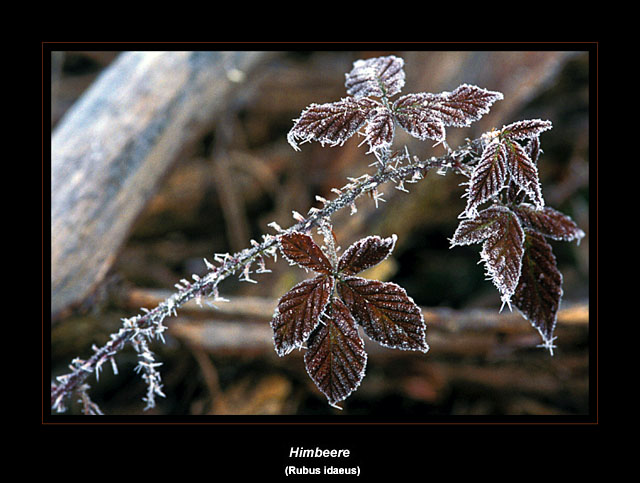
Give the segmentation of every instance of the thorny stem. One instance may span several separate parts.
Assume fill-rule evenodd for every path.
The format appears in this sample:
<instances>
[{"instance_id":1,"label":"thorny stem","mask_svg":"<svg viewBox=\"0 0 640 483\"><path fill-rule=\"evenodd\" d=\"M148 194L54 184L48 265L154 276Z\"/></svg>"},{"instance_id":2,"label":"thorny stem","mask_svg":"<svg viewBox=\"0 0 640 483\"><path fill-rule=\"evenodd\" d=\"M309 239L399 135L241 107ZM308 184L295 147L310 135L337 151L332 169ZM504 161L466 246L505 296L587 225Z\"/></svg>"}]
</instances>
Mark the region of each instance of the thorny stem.
<instances>
[{"instance_id":1,"label":"thorny stem","mask_svg":"<svg viewBox=\"0 0 640 483\"><path fill-rule=\"evenodd\" d=\"M248 276L250 265L265 256L274 255L278 244L278 236L264 235L262 244L252 241L253 246L235 254L226 256L217 267L207 262L210 271L203 277L194 276L194 283L183 282L185 286L150 311L128 319L123 319L123 327L101 348L94 347L94 354L86 361L75 359L70 366L72 372L56 378L58 382L51 385L51 408L62 413L65 409L64 402L74 392L79 391L86 397L87 386L83 382L95 371L97 378L103 363L110 360L115 367L114 357L128 342L132 343L140 355L148 361L139 363L146 370L145 380L151 385L148 378L159 377L154 368L159 363L153 363L152 354L146 349L146 342L154 336L163 340L162 333L166 328L162 324L165 317L176 314L176 308L193 299L215 295L214 301L218 300L217 287L221 281L243 269L245 280L251 281ZM339 195L332 201L323 200L324 208L310 208L307 218L302 218L287 230L283 230L276 226L280 234L293 231L306 232L319 225L338 211L348 206L353 207L356 200L363 195L369 193L376 194L379 186L390 181L397 183L399 188L403 182L417 182L431 169L445 170L452 169L455 173L470 177L469 165L478 157L483 140L479 138L472 141L467 140L465 144L441 157L433 157L425 161L420 161L415 157L411 161L408 154L394 155L386 152L381 155L378 171L372 176L367 174L353 180L340 190L333 190ZM146 398L147 408L154 406L151 386ZM161 385L155 385L155 393L162 396ZM140 345L146 350L141 352Z\"/></svg>"}]
</instances>

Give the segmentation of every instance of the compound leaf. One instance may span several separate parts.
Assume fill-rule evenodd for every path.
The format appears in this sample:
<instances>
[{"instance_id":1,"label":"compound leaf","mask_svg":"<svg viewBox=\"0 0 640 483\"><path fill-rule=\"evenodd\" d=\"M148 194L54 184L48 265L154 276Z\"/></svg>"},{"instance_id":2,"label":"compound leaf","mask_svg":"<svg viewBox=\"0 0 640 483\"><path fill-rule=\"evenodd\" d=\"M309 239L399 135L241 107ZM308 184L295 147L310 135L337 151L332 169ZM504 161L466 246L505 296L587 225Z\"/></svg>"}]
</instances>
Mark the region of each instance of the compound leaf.
<instances>
[{"instance_id":1,"label":"compound leaf","mask_svg":"<svg viewBox=\"0 0 640 483\"><path fill-rule=\"evenodd\" d=\"M332 269L331 264L327 257L309 235L297 232L285 234L280 237L280 247L283 254L289 261L305 268L311 269L319 273L328 274Z\"/></svg>"},{"instance_id":2,"label":"compound leaf","mask_svg":"<svg viewBox=\"0 0 640 483\"><path fill-rule=\"evenodd\" d=\"M359 129L367 119L374 107L379 104L374 101L366 98L358 99L348 97L336 102L321 104L311 104L302 112L300 117L294 121L294 125L287 135L288 142L294 149L299 150L297 142L319 141L324 147L325 142L331 146L341 145Z\"/></svg>"},{"instance_id":3,"label":"compound leaf","mask_svg":"<svg viewBox=\"0 0 640 483\"><path fill-rule=\"evenodd\" d=\"M333 278L323 275L306 280L296 285L281 297L271 322L271 326L274 333L274 343L277 353L281 356L288 354L292 349L301 347L312 331L318 326L320 318L329 300L334 284Z\"/></svg>"},{"instance_id":4,"label":"compound leaf","mask_svg":"<svg viewBox=\"0 0 640 483\"><path fill-rule=\"evenodd\" d=\"M425 323L420 309L407 294L403 288L391 282L383 282L355 277L347 277L337 283L337 292L357 322L369 337L384 346L406 350L419 350L425 352L429 349L425 339Z\"/></svg>"},{"instance_id":5,"label":"compound leaf","mask_svg":"<svg viewBox=\"0 0 640 483\"><path fill-rule=\"evenodd\" d=\"M378 264L388 257L394 248L397 236L392 234L392 237L384 238L377 236L370 236L359 240L350 246L341 256L338 263L338 271L346 275L354 275Z\"/></svg>"},{"instance_id":6,"label":"compound leaf","mask_svg":"<svg viewBox=\"0 0 640 483\"><path fill-rule=\"evenodd\" d=\"M556 324L558 311L563 292L562 287L562 274L558 271L555 257L552 252L551 247L541 234L527 231L524 243L524 251L521 275L513 297L513 303L526 319L538 330L542 337L546 348L552 350L553 334Z\"/></svg>"},{"instance_id":7,"label":"compound leaf","mask_svg":"<svg viewBox=\"0 0 640 483\"><path fill-rule=\"evenodd\" d=\"M358 60L353 63L353 68L346 76L345 86L348 94L357 98L361 97L372 96L380 97L385 96L390 97L401 91L405 83L404 60L392 55L390 56L373 58L365 60Z\"/></svg>"},{"instance_id":8,"label":"compound leaf","mask_svg":"<svg viewBox=\"0 0 640 483\"><path fill-rule=\"evenodd\" d=\"M345 305L338 299L333 299L329 304L322 322L310 336L308 348L304 358L307 371L310 377L332 405L346 398L357 388L364 377L367 358L363 341L358 334L353 317Z\"/></svg>"}]
</instances>

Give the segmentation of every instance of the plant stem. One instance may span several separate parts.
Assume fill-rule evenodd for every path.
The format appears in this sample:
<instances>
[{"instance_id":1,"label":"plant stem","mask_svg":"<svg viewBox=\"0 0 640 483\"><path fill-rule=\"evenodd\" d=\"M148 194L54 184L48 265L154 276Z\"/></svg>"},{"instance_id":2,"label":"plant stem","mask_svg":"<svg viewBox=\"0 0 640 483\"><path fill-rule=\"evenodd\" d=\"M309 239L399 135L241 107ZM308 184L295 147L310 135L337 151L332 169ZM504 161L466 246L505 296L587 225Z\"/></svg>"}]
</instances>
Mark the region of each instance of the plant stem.
<instances>
[{"instance_id":1,"label":"plant stem","mask_svg":"<svg viewBox=\"0 0 640 483\"><path fill-rule=\"evenodd\" d=\"M219 300L217 286L227 277L243 270L244 280L252 281L249 276L251 264L265 256L274 255L279 241L278 236L264 235L262 243L253 242L253 246L232 255L225 255L219 267L206 262L210 270L204 277L194 276L194 283L183 281L184 287L151 310L128 319L123 319L123 325L104 346L94 349L94 354L87 360L74 359L70 365L71 373L57 377L58 382L51 385L51 408L62 413L65 409L64 402L73 393L80 390L86 391L85 381L92 372L98 377L103 363L110 360L115 365L114 357L128 342L132 343L138 352L146 360L141 363L148 375L157 374L154 368L158 363L150 364L153 360L152 355L146 348L145 338L150 341L153 337L162 339L162 332L167 328L162 325L164 319L189 300L214 295L214 301ZM410 160L408 154L391 156L388 152L383 154L378 171L373 176L366 174L350 181L346 186L336 191L340 194L332 201L326 201L321 209L311 208L307 217L280 233L291 232L308 232L338 211L348 206L353 206L357 199L366 193L376 193L379 186L390 181L398 183L419 181L429 170L450 168L456 173L469 176L468 163L462 162L470 156L472 162L482 141L478 138L441 157L433 157L426 161ZM146 398L148 408L154 405L149 392ZM155 385L156 393L161 395L160 386Z\"/></svg>"}]
</instances>

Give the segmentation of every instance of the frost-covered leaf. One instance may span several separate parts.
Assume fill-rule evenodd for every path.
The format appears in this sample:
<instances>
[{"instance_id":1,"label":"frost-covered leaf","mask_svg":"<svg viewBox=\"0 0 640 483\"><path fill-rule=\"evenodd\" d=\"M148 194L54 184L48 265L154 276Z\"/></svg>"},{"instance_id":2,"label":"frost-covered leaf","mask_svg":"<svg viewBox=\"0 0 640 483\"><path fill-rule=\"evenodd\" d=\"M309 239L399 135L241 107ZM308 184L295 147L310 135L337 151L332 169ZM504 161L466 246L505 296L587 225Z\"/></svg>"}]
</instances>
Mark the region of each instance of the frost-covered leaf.
<instances>
[{"instance_id":1,"label":"frost-covered leaf","mask_svg":"<svg viewBox=\"0 0 640 483\"><path fill-rule=\"evenodd\" d=\"M384 346L406 350L419 350L425 352L429 349L425 339L425 323L420 309L407 294L403 288L391 282L383 282L355 277L347 277L337 283L337 292L357 322L369 337Z\"/></svg>"},{"instance_id":2,"label":"frost-covered leaf","mask_svg":"<svg viewBox=\"0 0 640 483\"><path fill-rule=\"evenodd\" d=\"M552 122L547 120L536 119L534 120L530 120L518 121L505 126L501 130L501 136L513 140L531 139L539 136L543 132L552 128Z\"/></svg>"},{"instance_id":3,"label":"frost-covered leaf","mask_svg":"<svg viewBox=\"0 0 640 483\"><path fill-rule=\"evenodd\" d=\"M346 75L345 85L348 94L357 97L375 96L380 97L385 96L390 97L401 91L405 83L404 60L400 58L392 55L388 56L354 61L352 70Z\"/></svg>"},{"instance_id":4,"label":"frost-covered leaf","mask_svg":"<svg viewBox=\"0 0 640 483\"><path fill-rule=\"evenodd\" d=\"M517 217L507 208L501 209L502 215L496 219L497 225L497 231L485 241L481 253L481 258L485 263L487 274L501 294L501 300L508 304L516 288L520 274L523 254L524 232Z\"/></svg>"},{"instance_id":5,"label":"frost-covered leaf","mask_svg":"<svg viewBox=\"0 0 640 483\"><path fill-rule=\"evenodd\" d=\"M338 271L346 275L354 275L378 264L388 257L394 248L397 238L394 234L392 237L384 238L377 236L370 236L359 240L349 247L342 255L338 263Z\"/></svg>"},{"instance_id":6,"label":"frost-covered leaf","mask_svg":"<svg viewBox=\"0 0 640 483\"><path fill-rule=\"evenodd\" d=\"M515 208L515 212L520 219L523 226L529 231L534 231L544 236L557 240L567 241L580 240L586 235L570 217L556 210L549 207L542 209L537 209L532 205L524 203Z\"/></svg>"},{"instance_id":7,"label":"frost-covered leaf","mask_svg":"<svg viewBox=\"0 0 640 483\"><path fill-rule=\"evenodd\" d=\"M312 334L309 339L308 349L304 358L307 371L311 378L332 405L347 398L359 385L364 377L367 358L363 341L358 334L353 317L345 305L338 299L333 299L328 306L322 322Z\"/></svg>"},{"instance_id":8,"label":"frost-covered leaf","mask_svg":"<svg viewBox=\"0 0 640 483\"><path fill-rule=\"evenodd\" d=\"M288 141L294 149L298 150L298 141L304 142L315 141L332 146L341 145L355 133L364 123L374 107L379 105L374 101L366 98L358 99L348 97L336 102L321 104L312 104L303 111L298 119L294 121L294 125L287 135Z\"/></svg>"},{"instance_id":9,"label":"frost-covered leaf","mask_svg":"<svg viewBox=\"0 0 640 483\"><path fill-rule=\"evenodd\" d=\"M378 109L374 115L369 120L365 132L365 141L369 144L371 153L372 151L385 149L391 145L394 137L395 125L393 116L389 110L385 108L383 109Z\"/></svg>"},{"instance_id":10,"label":"frost-covered leaf","mask_svg":"<svg viewBox=\"0 0 640 483\"><path fill-rule=\"evenodd\" d=\"M511 179L507 192L507 199L512 204L517 205L523 202L527 194L528 193L512 180ZM529 141L525 148L530 160L536 165L541 151L539 137L536 136Z\"/></svg>"},{"instance_id":11,"label":"frost-covered leaf","mask_svg":"<svg viewBox=\"0 0 640 483\"><path fill-rule=\"evenodd\" d=\"M527 231L524 243L524 253L520 278L512 300L515 306L522 314L540 333L544 342L544 346L552 350L553 334L556 324L558 311L563 292L562 287L562 274L558 271L555 257L550 246L541 234Z\"/></svg>"},{"instance_id":12,"label":"frost-covered leaf","mask_svg":"<svg viewBox=\"0 0 640 483\"><path fill-rule=\"evenodd\" d=\"M465 211L468 217L475 217L477 206L494 196L504 187L508 179L507 154L506 149L502 143L498 142L491 142L484 149L480 160L473 170L467 191L467 205Z\"/></svg>"},{"instance_id":13,"label":"frost-covered leaf","mask_svg":"<svg viewBox=\"0 0 640 483\"><path fill-rule=\"evenodd\" d=\"M538 208L542 208L544 205L538 174L537 165L533 163L525 149L519 143L508 140L504 140L501 144L503 144L506 152L508 169L512 180L523 190L529 195L534 203Z\"/></svg>"},{"instance_id":14,"label":"frost-covered leaf","mask_svg":"<svg viewBox=\"0 0 640 483\"><path fill-rule=\"evenodd\" d=\"M444 140L446 136L445 125L440 119L432 116L430 111L423 108L424 96L432 96L432 94L426 94L409 94L401 97L393 104L392 109L396 120L400 126L413 136L421 140L431 139L439 142Z\"/></svg>"},{"instance_id":15,"label":"frost-covered leaf","mask_svg":"<svg viewBox=\"0 0 640 483\"><path fill-rule=\"evenodd\" d=\"M537 164L539 156L541 152L540 145L540 141L538 136L534 136L529 142L526 147L526 150L531 160L534 164Z\"/></svg>"},{"instance_id":16,"label":"frost-covered leaf","mask_svg":"<svg viewBox=\"0 0 640 483\"><path fill-rule=\"evenodd\" d=\"M500 231L501 227L499 221L504 215L504 209L499 206L493 206L479 212L474 218L466 219L461 220L451 240L451 246L457 246L468 245L482 242L488 238L496 235Z\"/></svg>"},{"instance_id":17,"label":"frost-covered leaf","mask_svg":"<svg viewBox=\"0 0 640 483\"><path fill-rule=\"evenodd\" d=\"M324 275L303 281L296 285L280 299L271 323L274 334L274 343L277 353L281 356L285 355L295 348L301 347L311 333L317 326L320 318L329 300L334 284L333 278Z\"/></svg>"},{"instance_id":18,"label":"frost-covered leaf","mask_svg":"<svg viewBox=\"0 0 640 483\"><path fill-rule=\"evenodd\" d=\"M331 263L318 245L313 240L309 235L297 232L293 232L280 236L280 248L285 258L301 267L311 269L319 273L329 274L332 270Z\"/></svg>"},{"instance_id":19,"label":"frost-covered leaf","mask_svg":"<svg viewBox=\"0 0 640 483\"><path fill-rule=\"evenodd\" d=\"M523 251L524 232L517 217L512 211L505 207L497 205L481 211L473 219L465 219L461 221L451 241L452 245L465 245L484 241L480 257L485 264L487 274L499 291L503 302L508 303L516 288L520 274Z\"/></svg>"},{"instance_id":20,"label":"frost-covered leaf","mask_svg":"<svg viewBox=\"0 0 640 483\"><path fill-rule=\"evenodd\" d=\"M463 84L451 92L444 92L439 94L425 93L409 94L401 97L394 102L392 109L400 125L415 137L423 140L430 139L441 141L445 139L445 127L449 126L460 127L465 127L478 120L484 115L488 113L491 106L495 101L503 98L502 93L490 91L471 85Z\"/></svg>"}]
</instances>

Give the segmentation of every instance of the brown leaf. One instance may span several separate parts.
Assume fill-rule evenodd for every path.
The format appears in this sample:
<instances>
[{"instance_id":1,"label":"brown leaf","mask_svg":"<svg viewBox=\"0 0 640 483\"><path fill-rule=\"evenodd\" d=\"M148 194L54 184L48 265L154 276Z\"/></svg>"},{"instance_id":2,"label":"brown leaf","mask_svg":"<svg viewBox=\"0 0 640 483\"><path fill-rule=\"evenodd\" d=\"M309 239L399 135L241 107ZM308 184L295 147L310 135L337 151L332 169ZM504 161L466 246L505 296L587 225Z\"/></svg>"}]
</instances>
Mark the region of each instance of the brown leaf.
<instances>
[{"instance_id":1,"label":"brown leaf","mask_svg":"<svg viewBox=\"0 0 640 483\"><path fill-rule=\"evenodd\" d=\"M405 83L405 74L403 69L404 63L403 59L392 55L390 56L373 58L365 60L358 60L353 63L353 68L346 76L345 86L348 94L357 97L373 96L380 97L385 96L390 97L401 91Z\"/></svg>"},{"instance_id":2,"label":"brown leaf","mask_svg":"<svg viewBox=\"0 0 640 483\"><path fill-rule=\"evenodd\" d=\"M504 187L508 179L507 156L506 150L502 143L497 142L493 142L488 145L484 149L480 160L472 174L467 191L467 205L465 211L470 218L473 218L477 212L477 206L494 196Z\"/></svg>"},{"instance_id":3,"label":"brown leaf","mask_svg":"<svg viewBox=\"0 0 640 483\"><path fill-rule=\"evenodd\" d=\"M507 164L512 180L523 190L527 193L538 208L542 208L544 205L538 174L538 170L536 164L532 162L528 154L522 146L516 142L508 140L503 140L507 156Z\"/></svg>"},{"instance_id":4,"label":"brown leaf","mask_svg":"<svg viewBox=\"0 0 640 483\"><path fill-rule=\"evenodd\" d=\"M379 109L369 120L365 132L365 140L370 147L370 151L381 150L387 148L391 145L394 138L395 128L394 117L388 109Z\"/></svg>"},{"instance_id":5,"label":"brown leaf","mask_svg":"<svg viewBox=\"0 0 640 483\"><path fill-rule=\"evenodd\" d=\"M271 323L274 334L274 343L277 353L281 356L288 354L292 349L302 347L309 335L318 326L320 317L328 302L334 285L333 278L324 275L303 281L295 286L280 299Z\"/></svg>"},{"instance_id":6,"label":"brown leaf","mask_svg":"<svg viewBox=\"0 0 640 483\"><path fill-rule=\"evenodd\" d=\"M572 219L564 214L549 207L539 210L529 204L520 204L515 210L523 225L529 231L534 231L544 236L557 240L567 241L580 240L586 235Z\"/></svg>"},{"instance_id":7,"label":"brown leaf","mask_svg":"<svg viewBox=\"0 0 640 483\"><path fill-rule=\"evenodd\" d=\"M524 253L520 278L518 285L513 296L513 302L522 314L540 333L543 339L545 347L552 351L553 334L556 324L558 311L563 292L562 287L562 274L558 271L555 257L550 246L541 234L527 231L524 243Z\"/></svg>"},{"instance_id":8,"label":"brown leaf","mask_svg":"<svg viewBox=\"0 0 640 483\"><path fill-rule=\"evenodd\" d=\"M407 350L419 350L425 352L429 349L425 339L425 326L423 317L420 309L406 293L403 288L393 283L368 280L358 277L347 277L337 283L337 292L348 308L358 324L362 326L368 336L383 346Z\"/></svg>"},{"instance_id":9,"label":"brown leaf","mask_svg":"<svg viewBox=\"0 0 640 483\"><path fill-rule=\"evenodd\" d=\"M499 220L503 214L503 209L499 206L493 206L480 211L475 218L461 220L451 240L451 246L459 246L480 243L490 237L495 236L500 231Z\"/></svg>"},{"instance_id":10,"label":"brown leaf","mask_svg":"<svg viewBox=\"0 0 640 483\"><path fill-rule=\"evenodd\" d=\"M502 301L508 304L516 288L519 279L522 264L524 233L517 217L507 208L499 207L500 216L496 216L495 232L484 242L480 257L485 263L487 273L500 293Z\"/></svg>"},{"instance_id":11,"label":"brown leaf","mask_svg":"<svg viewBox=\"0 0 640 483\"><path fill-rule=\"evenodd\" d=\"M285 258L301 267L311 269L319 273L327 274L331 272L332 268L331 264L327 257L309 235L297 232L285 234L280 237L280 248Z\"/></svg>"},{"instance_id":12,"label":"brown leaf","mask_svg":"<svg viewBox=\"0 0 640 483\"><path fill-rule=\"evenodd\" d=\"M370 236L359 240L350 246L342 255L338 263L338 271L346 275L354 275L378 264L388 257L393 250L397 238L396 234L384 239L378 236Z\"/></svg>"},{"instance_id":13,"label":"brown leaf","mask_svg":"<svg viewBox=\"0 0 640 483\"><path fill-rule=\"evenodd\" d=\"M398 124L410 134L415 137L421 140L431 139L440 142L444 140L446 136L445 125L441 120L432 116L431 112L423 108L422 105L426 96L433 96L433 94L421 93L423 94L410 94L400 97L393 105L393 111Z\"/></svg>"},{"instance_id":14,"label":"brown leaf","mask_svg":"<svg viewBox=\"0 0 640 483\"><path fill-rule=\"evenodd\" d=\"M332 406L348 397L359 385L364 377L367 358L363 342L359 335L353 318L346 306L338 299L333 299L327 308L326 315L322 323L311 335L308 348L304 358L307 371L311 378Z\"/></svg>"},{"instance_id":15,"label":"brown leaf","mask_svg":"<svg viewBox=\"0 0 640 483\"><path fill-rule=\"evenodd\" d=\"M536 119L534 120L530 120L518 121L505 126L501 130L501 136L514 140L531 139L538 137L543 132L552 128L552 122L547 120Z\"/></svg>"},{"instance_id":16,"label":"brown leaf","mask_svg":"<svg viewBox=\"0 0 640 483\"><path fill-rule=\"evenodd\" d=\"M473 85L464 84L457 87L453 92L445 92L438 94L426 94L423 107L431 112L431 116L440 119L446 126L463 127L467 127L473 122L478 120L484 115L488 113L490 108L495 101L503 99L502 93L487 90Z\"/></svg>"},{"instance_id":17,"label":"brown leaf","mask_svg":"<svg viewBox=\"0 0 640 483\"><path fill-rule=\"evenodd\" d=\"M466 245L474 243L484 242L481 252L481 258L485 265L487 273L501 294L503 302L508 303L517 286L521 268L523 248L524 233L517 216L505 206L495 205L479 212L475 218L462 220L457 228L451 241L451 245Z\"/></svg>"},{"instance_id":18,"label":"brown leaf","mask_svg":"<svg viewBox=\"0 0 640 483\"><path fill-rule=\"evenodd\" d=\"M287 136L288 141L294 149L299 150L297 141L307 142L315 141L332 146L341 145L359 129L367 119L373 108L380 105L374 101L366 98L358 99L348 97L336 102L321 104L312 104L303 111L299 119L295 120L293 128L289 132Z\"/></svg>"}]
</instances>

